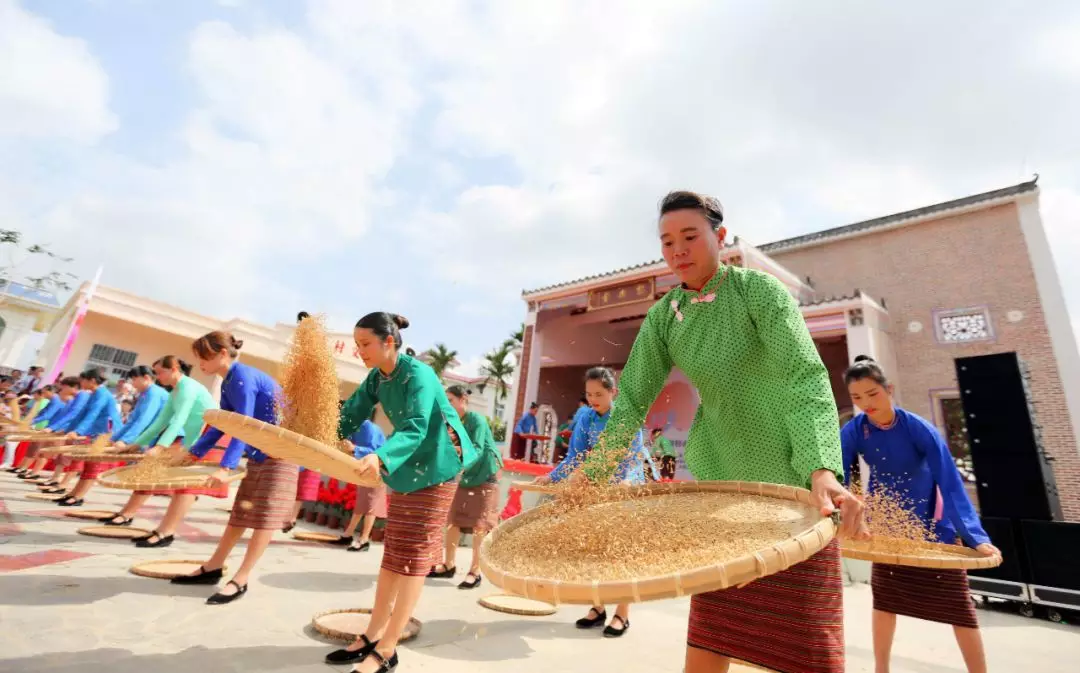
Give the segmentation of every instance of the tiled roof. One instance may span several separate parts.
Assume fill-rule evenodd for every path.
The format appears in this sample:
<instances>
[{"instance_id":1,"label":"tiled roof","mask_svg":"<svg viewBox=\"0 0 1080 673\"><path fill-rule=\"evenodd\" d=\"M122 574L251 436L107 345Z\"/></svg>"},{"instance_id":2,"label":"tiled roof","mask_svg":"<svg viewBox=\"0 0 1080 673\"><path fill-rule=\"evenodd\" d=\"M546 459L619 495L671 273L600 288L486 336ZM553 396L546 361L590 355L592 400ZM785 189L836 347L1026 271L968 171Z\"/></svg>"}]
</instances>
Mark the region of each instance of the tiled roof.
<instances>
[{"instance_id":1,"label":"tiled roof","mask_svg":"<svg viewBox=\"0 0 1080 673\"><path fill-rule=\"evenodd\" d=\"M852 294L840 296L832 296L811 301L800 301L799 306L803 308L818 306L830 303L836 303L853 300L859 298L862 294L860 290L856 289Z\"/></svg>"},{"instance_id":2,"label":"tiled roof","mask_svg":"<svg viewBox=\"0 0 1080 673\"><path fill-rule=\"evenodd\" d=\"M587 276L526 291L523 291L523 295L552 290L582 282L590 281L644 268L663 262L663 258L643 263L593 275Z\"/></svg>"},{"instance_id":3,"label":"tiled roof","mask_svg":"<svg viewBox=\"0 0 1080 673\"><path fill-rule=\"evenodd\" d=\"M932 215L966 207L980 203L1014 196L1035 190L1037 178L1032 181L1004 188L923 207L916 209L790 238L758 246L759 250L767 253L791 247L865 231L912 219L918 219Z\"/></svg>"},{"instance_id":4,"label":"tiled roof","mask_svg":"<svg viewBox=\"0 0 1080 673\"><path fill-rule=\"evenodd\" d=\"M911 219L915 219L988 201L1014 196L1036 190L1037 175L1033 180L1008 187L890 215L781 240L759 246L758 249L766 253L809 243L866 231ZM662 263L663 259L659 259L606 272L521 292L528 295L552 290L588 281L600 279Z\"/></svg>"}]
</instances>

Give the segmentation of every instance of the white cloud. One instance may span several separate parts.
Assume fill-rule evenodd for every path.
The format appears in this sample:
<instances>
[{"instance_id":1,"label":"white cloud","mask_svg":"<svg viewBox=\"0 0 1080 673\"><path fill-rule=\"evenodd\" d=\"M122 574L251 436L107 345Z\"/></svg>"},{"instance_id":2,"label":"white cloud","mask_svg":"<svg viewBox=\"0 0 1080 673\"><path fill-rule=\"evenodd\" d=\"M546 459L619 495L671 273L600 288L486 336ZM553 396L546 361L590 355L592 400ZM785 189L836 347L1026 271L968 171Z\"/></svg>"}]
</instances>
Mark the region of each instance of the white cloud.
<instances>
[{"instance_id":1,"label":"white cloud","mask_svg":"<svg viewBox=\"0 0 1080 673\"><path fill-rule=\"evenodd\" d=\"M480 323L504 313L516 324L520 290L657 258L653 225L656 202L670 188L692 188L715 194L724 202L732 232L758 243L1024 180L1042 172L1047 231L1062 261L1080 251L1076 222L1080 177L1073 167L1080 150L1080 79L1073 44L1061 36L1077 17L1071 2L1045 2L1023 8L974 2L835 5L784 0L765 4L695 0L621 3L617 12L608 1L424 2L417 0L312 0L301 26L261 20L244 29L220 21L201 24L190 37L185 65L197 99L177 132L182 154L156 165L97 149L63 147L52 163L64 169L46 185L32 169L42 162L23 153L0 154L0 213L78 250L80 260L101 259L134 290L210 313L261 315L318 303L344 328L374 301L430 313L409 316L418 325L439 323L456 307ZM108 80L83 43L60 35L7 0L0 0L0 52L19 56L19 70L0 58L0 132L88 143L116 127L107 105ZM404 158L429 163L432 183L387 182ZM431 270L461 289L443 306L432 300ZM356 266L327 270L319 260L342 249L357 250ZM301 295L294 278L315 273L326 275L320 296ZM387 277L360 278L364 265L376 258L392 259ZM501 337L488 334L451 347L475 354ZM1080 296L1080 274L1061 268L1070 300ZM484 172L472 165L486 160L511 168Z\"/></svg>"},{"instance_id":2,"label":"white cloud","mask_svg":"<svg viewBox=\"0 0 1080 673\"><path fill-rule=\"evenodd\" d=\"M46 21L24 10L13 0L0 0L0 139L6 136L25 140L39 138L57 138L90 144L117 128L117 119L108 109L108 77L81 40L57 34Z\"/></svg>"}]
</instances>

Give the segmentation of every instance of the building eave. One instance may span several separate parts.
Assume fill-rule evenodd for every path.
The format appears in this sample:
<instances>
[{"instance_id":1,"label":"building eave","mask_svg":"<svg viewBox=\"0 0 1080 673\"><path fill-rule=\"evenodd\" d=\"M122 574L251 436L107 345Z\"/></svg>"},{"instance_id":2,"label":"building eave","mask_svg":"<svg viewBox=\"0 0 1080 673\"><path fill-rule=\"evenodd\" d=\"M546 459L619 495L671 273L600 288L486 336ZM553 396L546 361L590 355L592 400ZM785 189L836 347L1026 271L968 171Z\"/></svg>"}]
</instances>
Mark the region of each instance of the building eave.
<instances>
[{"instance_id":1,"label":"building eave","mask_svg":"<svg viewBox=\"0 0 1080 673\"><path fill-rule=\"evenodd\" d=\"M790 251L922 223L1015 202L1038 194L1037 175L1033 180L1003 188L906 211L772 242L755 248L765 254ZM608 283L635 280L662 272L667 268L663 260L654 260L608 272L592 275L562 283L558 283L522 292L523 299L527 301L548 300L570 295L594 287L599 280ZM725 254L739 246L737 239L725 249Z\"/></svg>"},{"instance_id":2,"label":"building eave","mask_svg":"<svg viewBox=\"0 0 1080 673\"><path fill-rule=\"evenodd\" d=\"M1026 195L1038 193L1037 177L1031 181L1003 188L910 210L781 240L759 246L760 250L766 253L787 252L907 226L915 225L960 214L982 210L1014 202Z\"/></svg>"}]
</instances>

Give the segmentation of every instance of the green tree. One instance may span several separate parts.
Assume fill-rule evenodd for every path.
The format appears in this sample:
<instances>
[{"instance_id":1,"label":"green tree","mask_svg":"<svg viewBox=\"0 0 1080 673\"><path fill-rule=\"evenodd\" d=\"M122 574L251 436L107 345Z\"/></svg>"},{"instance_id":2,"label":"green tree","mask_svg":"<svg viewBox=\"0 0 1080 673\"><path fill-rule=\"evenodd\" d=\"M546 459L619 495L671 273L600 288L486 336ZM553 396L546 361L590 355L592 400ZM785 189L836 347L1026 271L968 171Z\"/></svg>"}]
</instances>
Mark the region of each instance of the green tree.
<instances>
[{"instance_id":1,"label":"green tree","mask_svg":"<svg viewBox=\"0 0 1080 673\"><path fill-rule=\"evenodd\" d=\"M44 256L64 265L74 260L59 255L50 250L47 246L39 244L25 244L22 233L18 230L0 229L0 248L3 252L5 259L0 260L0 283L15 282L22 282L39 290L50 291L71 291L70 281L77 278L74 274L54 270L45 272L38 276L19 277L19 267L34 256Z\"/></svg>"},{"instance_id":2,"label":"green tree","mask_svg":"<svg viewBox=\"0 0 1080 673\"><path fill-rule=\"evenodd\" d=\"M437 343L433 347L424 352L423 358L432 368L442 380L445 371L453 365L459 362L455 359L459 352L448 349L445 344Z\"/></svg>"},{"instance_id":3,"label":"green tree","mask_svg":"<svg viewBox=\"0 0 1080 673\"><path fill-rule=\"evenodd\" d=\"M511 333L510 337L503 344L511 349L522 347L523 343L525 328L524 324L522 323L517 330Z\"/></svg>"},{"instance_id":4,"label":"green tree","mask_svg":"<svg viewBox=\"0 0 1080 673\"><path fill-rule=\"evenodd\" d=\"M506 424L501 419L488 417L489 424L492 429L493 439L498 442L506 441Z\"/></svg>"},{"instance_id":5,"label":"green tree","mask_svg":"<svg viewBox=\"0 0 1080 673\"><path fill-rule=\"evenodd\" d=\"M478 387L482 393L488 384L496 386L496 400L504 400L509 392L511 378L514 372L514 366L511 361L512 347L508 342L484 356L484 362L479 371L482 381Z\"/></svg>"}]
</instances>

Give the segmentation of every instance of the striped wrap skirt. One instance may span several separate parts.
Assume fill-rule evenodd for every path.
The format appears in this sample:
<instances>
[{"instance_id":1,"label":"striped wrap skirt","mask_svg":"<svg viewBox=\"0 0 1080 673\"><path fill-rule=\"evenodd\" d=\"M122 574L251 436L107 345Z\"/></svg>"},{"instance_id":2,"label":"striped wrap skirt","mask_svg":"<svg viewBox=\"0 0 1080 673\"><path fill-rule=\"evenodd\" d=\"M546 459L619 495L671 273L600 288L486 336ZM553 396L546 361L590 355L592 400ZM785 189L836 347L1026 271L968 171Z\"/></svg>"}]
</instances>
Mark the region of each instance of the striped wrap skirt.
<instances>
[{"instance_id":1,"label":"striped wrap skirt","mask_svg":"<svg viewBox=\"0 0 1080 673\"><path fill-rule=\"evenodd\" d=\"M400 575L409 576L426 576L434 564L441 562L443 543L443 531L449 510L457 488L454 480L409 493L392 492L384 537L384 548L381 568Z\"/></svg>"},{"instance_id":2,"label":"striped wrap skirt","mask_svg":"<svg viewBox=\"0 0 1080 673\"><path fill-rule=\"evenodd\" d=\"M779 573L756 580L742 588L734 588L692 596L688 634L688 646L705 650L780 673L844 673L845 655L843 620L843 588L839 543L835 539L827 547L805 561Z\"/></svg>"},{"instance_id":3,"label":"striped wrap skirt","mask_svg":"<svg viewBox=\"0 0 1080 673\"><path fill-rule=\"evenodd\" d=\"M267 457L261 464L249 460L246 467L246 475L241 481L235 497L228 524L229 526L259 530L277 530L292 519L292 513L297 487L298 469L296 465Z\"/></svg>"},{"instance_id":4,"label":"striped wrap skirt","mask_svg":"<svg viewBox=\"0 0 1080 673\"><path fill-rule=\"evenodd\" d=\"M306 469L299 472L295 500L298 501L315 501L318 497L318 489L321 483L321 473Z\"/></svg>"},{"instance_id":5,"label":"striped wrap skirt","mask_svg":"<svg viewBox=\"0 0 1080 673\"><path fill-rule=\"evenodd\" d=\"M493 480L472 488L458 484L449 513L449 524L468 534L489 532L498 524L500 495L498 483Z\"/></svg>"},{"instance_id":6,"label":"striped wrap skirt","mask_svg":"<svg viewBox=\"0 0 1080 673\"><path fill-rule=\"evenodd\" d=\"M384 483L375 488L357 487L355 504L353 510L353 514L372 515L378 518L386 519L388 517L387 494L387 488Z\"/></svg>"},{"instance_id":7,"label":"striped wrap skirt","mask_svg":"<svg viewBox=\"0 0 1080 673\"><path fill-rule=\"evenodd\" d=\"M32 459L37 457L42 447L42 442L28 442L28 446L26 450L24 455L24 459Z\"/></svg>"},{"instance_id":8,"label":"striped wrap skirt","mask_svg":"<svg viewBox=\"0 0 1080 673\"><path fill-rule=\"evenodd\" d=\"M908 567L873 563L871 581L874 610L967 628L978 629L976 610L970 595L966 571Z\"/></svg>"},{"instance_id":9,"label":"striped wrap skirt","mask_svg":"<svg viewBox=\"0 0 1080 673\"><path fill-rule=\"evenodd\" d=\"M185 495L207 496L226 500L229 494L229 488L226 484L218 487L187 488L170 490L137 491L135 494L164 496ZM198 463L220 463L224 453L223 449L214 449L210 450ZM178 439L172 446L182 446L182 440Z\"/></svg>"}]
</instances>

